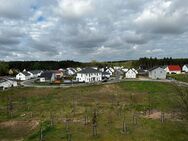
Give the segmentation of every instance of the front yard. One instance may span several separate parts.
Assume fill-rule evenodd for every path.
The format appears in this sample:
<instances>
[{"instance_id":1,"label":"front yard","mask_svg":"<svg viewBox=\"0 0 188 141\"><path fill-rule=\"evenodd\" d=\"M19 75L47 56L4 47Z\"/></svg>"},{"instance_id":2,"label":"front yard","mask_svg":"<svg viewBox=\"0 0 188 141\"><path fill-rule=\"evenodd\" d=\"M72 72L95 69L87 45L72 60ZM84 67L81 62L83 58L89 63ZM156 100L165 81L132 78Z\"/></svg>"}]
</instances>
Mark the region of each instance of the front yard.
<instances>
[{"instance_id":1,"label":"front yard","mask_svg":"<svg viewBox=\"0 0 188 141\"><path fill-rule=\"evenodd\" d=\"M172 74L167 76L170 77L174 79L179 81L186 82L188 83L188 74Z\"/></svg>"}]
</instances>

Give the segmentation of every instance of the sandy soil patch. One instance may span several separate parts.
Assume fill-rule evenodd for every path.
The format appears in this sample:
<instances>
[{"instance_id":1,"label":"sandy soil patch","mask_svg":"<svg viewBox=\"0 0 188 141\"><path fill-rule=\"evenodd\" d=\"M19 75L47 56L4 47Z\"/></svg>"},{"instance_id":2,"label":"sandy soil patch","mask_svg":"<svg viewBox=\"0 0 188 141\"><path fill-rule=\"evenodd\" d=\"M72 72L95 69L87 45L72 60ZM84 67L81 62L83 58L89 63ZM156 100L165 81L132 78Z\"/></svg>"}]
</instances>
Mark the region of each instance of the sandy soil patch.
<instances>
[{"instance_id":1,"label":"sandy soil patch","mask_svg":"<svg viewBox=\"0 0 188 141\"><path fill-rule=\"evenodd\" d=\"M153 111L149 116L149 114L143 117L146 117L144 118L155 119L161 119L162 112L160 111ZM172 117L172 115L168 113L164 113L164 118L167 119L171 119Z\"/></svg>"},{"instance_id":2,"label":"sandy soil patch","mask_svg":"<svg viewBox=\"0 0 188 141\"><path fill-rule=\"evenodd\" d=\"M29 128L27 129L32 130L36 128L39 124L39 122L35 120L27 121L20 121L10 120L12 121L1 122L0 125L1 128L11 128L22 127Z\"/></svg>"}]
</instances>

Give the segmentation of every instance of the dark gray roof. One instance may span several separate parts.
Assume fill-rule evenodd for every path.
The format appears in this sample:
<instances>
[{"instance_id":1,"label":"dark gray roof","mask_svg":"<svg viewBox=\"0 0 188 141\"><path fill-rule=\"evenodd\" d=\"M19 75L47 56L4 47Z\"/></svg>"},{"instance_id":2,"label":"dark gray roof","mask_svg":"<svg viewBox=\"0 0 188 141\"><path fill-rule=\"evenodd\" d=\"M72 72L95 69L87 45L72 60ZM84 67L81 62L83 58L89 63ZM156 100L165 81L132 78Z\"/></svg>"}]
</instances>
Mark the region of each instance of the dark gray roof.
<instances>
[{"instance_id":1,"label":"dark gray roof","mask_svg":"<svg viewBox=\"0 0 188 141\"><path fill-rule=\"evenodd\" d=\"M155 67L149 69L148 71L152 71L158 68L163 68L159 66L155 66Z\"/></svg>"},{"instance_id":2,"label":"dark gray roof","mask_svg":"<svg viewBox=\"0 0 188 141\"><path fill-rule=\"evenodd\" d=\"M144 75L148 74L148 71L143 69L138 69L138 74L140 75Z\"/></svg>"},{"instance_id":3,"label":"dark gray roof","mask_svg":"<svg viewBox=\"0 0 188 141\"><path fill-rule=\"evenodd\" d=\"M51 80L53 73L52 71L46 71L42 73L40 77L42 77L43 79L43 77L47 80Z\"/></svg>"},{"instance_id":4,"label":"dark gray roof","mask_svg":"<svg viewBox=\"0 0 188 141\"><path fill-rule=\"evenodd\" d=\"M31 75L27 72L25 71L21 73L25 75L25 76L29 76Z\"/></svg>"},{"instance_id":5,"label":"dark gray roof","mask_svg":"<svg viewBox=\"0 0 188 141\"><path fill-rule=\"evenodd\" d=\"M110 73L106 72L102 72L102 75L110 75Z\"/></svg>"},{"instance_id":6,"label":"dark gray roof","mask_svg":"<svg viewBox=\"0 0 188 141\"><path fill-rule=\"evenodd\" d=\"M160 68L163 68L164 69L168 67L168 65L165 65Z\"/></svg>"},{"instance_id":7,"label":"dark gray roof","mask_svg":"<svg viewBox=\"0 0 188 141\"><path fill-rule=\"evenodd\" d=\"M74 73L76 73L76 70L73 68L68 68L66 69L67 73L69 69L70 70Z\"/></svg>"},{"instance_id":8,"label":"dark gray roof","mask_svg":"<svg viewBox=\"0 0 188 141\"><path fill-rule=\"evenodd\" d=\"M80 71L77 73L103 73L101 71L91 68L85 68Z\"/></svg>"},{"instance_id":9,"label":"dark gray roof","mask_svg":"<svg viewBox=\"0 0 188 141\"><path fill-rule=\"evenodd\" d=\"M0 83L7 81L2 78L0 78Z\"/></svg>"},{"instance_id":10,"label":"dark gray roof","mask_svg":"<svg viewBox=\"0 0 188 141\"><path fill-rule=\"evenodd\" d=\"M28 72L31 72L33 74L37 74L43 71L41 70L33 70Z\"/></svg>"}]
</instances>

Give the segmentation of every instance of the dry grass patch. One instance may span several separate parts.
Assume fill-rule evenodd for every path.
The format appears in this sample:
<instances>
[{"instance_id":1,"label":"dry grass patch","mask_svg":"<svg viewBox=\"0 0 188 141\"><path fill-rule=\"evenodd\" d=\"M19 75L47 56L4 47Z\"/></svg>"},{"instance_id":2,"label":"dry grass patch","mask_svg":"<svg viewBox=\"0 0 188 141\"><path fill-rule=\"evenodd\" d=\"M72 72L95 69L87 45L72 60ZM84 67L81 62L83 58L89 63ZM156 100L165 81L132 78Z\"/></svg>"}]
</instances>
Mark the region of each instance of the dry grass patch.
<instances>
[{"instance_id":1,"label":"dry grass patch","mask_svg":"<svg viewBox=\"0 0 188 141\"><path fill-rule=\"evenodd\" d=\"M1 122L0 125L0 132L3 132L1 136L0 137L1 139L0 140L6 141L7 140L12 141L19 140L23 140L24 137L28 135L28 134L32 132L38 127L39 123L37 120L21 121L13 120L9 120L11 121Z\"/></svg>"}]
</instances>

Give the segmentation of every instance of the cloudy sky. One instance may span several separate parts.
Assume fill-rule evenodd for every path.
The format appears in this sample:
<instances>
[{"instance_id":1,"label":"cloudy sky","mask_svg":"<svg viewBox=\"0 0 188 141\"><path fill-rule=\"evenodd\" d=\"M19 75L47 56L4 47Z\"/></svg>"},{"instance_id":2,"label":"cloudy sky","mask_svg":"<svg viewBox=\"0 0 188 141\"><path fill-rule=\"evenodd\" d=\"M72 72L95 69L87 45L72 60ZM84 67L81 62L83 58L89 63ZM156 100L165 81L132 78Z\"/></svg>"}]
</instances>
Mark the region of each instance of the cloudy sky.
<instances>
[{"instance_id":1,"label":"cloudy sky","mask_svg":"<svg viewBox=\"0 0 188 141\"><path fill-rule=\"evenodd\" d=\"M188 57L188 0L0 0L0 60L64 60L89 61L94 60L101 61L114 60L137 59L141 57Z\"/></svg>"}]
</instances>

